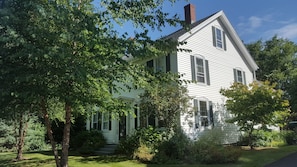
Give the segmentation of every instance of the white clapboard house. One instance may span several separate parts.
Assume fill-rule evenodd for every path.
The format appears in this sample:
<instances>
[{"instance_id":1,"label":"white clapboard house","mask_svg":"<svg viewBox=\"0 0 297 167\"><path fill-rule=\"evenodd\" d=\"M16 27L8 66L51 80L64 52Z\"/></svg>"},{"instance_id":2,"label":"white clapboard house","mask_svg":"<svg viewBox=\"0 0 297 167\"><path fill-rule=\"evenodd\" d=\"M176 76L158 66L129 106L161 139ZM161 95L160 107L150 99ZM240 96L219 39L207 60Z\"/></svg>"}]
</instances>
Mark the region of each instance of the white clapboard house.
<instances>
[{"instance_id":1,"label":"white clapboard house","mask_svg":"<svg viewBox=\"0 0 297 167\"><path fill-rule=\"evenodd\" d=\"M233 143L237 141L239 136L238 127L232 124L225 123L225 120L231 117L230 113L224 108L225 97L220 94L220 89L229 87L235 82L240 82L247 85L257 79L255 73L258 67L222 10L200 20L196 21L195 8L191 3L184 7L185 11L185 19L186 23L190 24L190 30L188 31L181 29L165 37L187 43L181 47L192 51L190 52L176 52L169 55L148 61L147 65L158 70L169 71L184 74L183 79L197 81L187 85L189 95L193 98L192 103L193 107L197 110L193 116L185 115L181 115L180 120L181 126L188 137L194 140L196 139L207 130L218 129L223 131L225 143ZM101 114L99 112L86 122L87 129L97 129L102 131L109 144L117 144L121 138L132 133L140 124L139 116L142 112L136 109L134 112L135 118L132 114L117 120L111 120L108 113ZM136 106L139 102L138 95L142 90L137 90L129 92L124 92L115 96L129 100ZM159 120L149 118L146 123L150 125L157 125Z\"/></svg>"}]
</instances>

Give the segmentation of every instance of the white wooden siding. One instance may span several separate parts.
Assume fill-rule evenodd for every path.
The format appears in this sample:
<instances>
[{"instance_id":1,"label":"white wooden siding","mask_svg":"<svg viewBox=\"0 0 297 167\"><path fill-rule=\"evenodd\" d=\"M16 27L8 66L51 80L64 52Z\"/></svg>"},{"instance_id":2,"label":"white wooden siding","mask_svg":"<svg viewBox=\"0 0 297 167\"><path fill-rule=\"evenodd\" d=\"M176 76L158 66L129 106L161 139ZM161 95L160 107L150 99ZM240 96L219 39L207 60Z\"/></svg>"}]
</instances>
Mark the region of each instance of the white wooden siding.
<instances>
[{"instance_id":1,"label":"white wooden siding","mask_svg":"<svg viewBox=\"0 0 297 167\"><path fill-rule=\"evenodd\" d=\"M233 68L240 68L245 71L247 84L253 82L253 72L249 68L238 51L233 45L234 44L229 38L228 32L225 31L226 35L226 42L227 50L219 49L213 46L212 35L212 26L216 26L224 30L218 21L215 21L210 24L204 27L196 33L192 33L194 34L186 40L187 44L182 47L192 50L192 53L182 52L177 52L177 68L179 73L185 74L183 79L192 80L190 55L198 54L204 56L209 63L210 86L206 85L196 84L190 84L187 86L189 91L190 96L199 98L204 97L208 99L213 102L213 106L215 126L221 128L228 137L225 141L227 143L231 143L236 142L238 137L239 133L237 133L238 127L232 124L226 124L224 121L231 115L221 107L224 103L226 99L219 92L221 88L229 88L234 81ZM202 134L205 129L202 128L198 129L189 126L185 119L186 118L191 121L195 121L194 118L189 118L186 116L181 116L181 123L185 131L190 137L194 139L198 137Z\"/></svg>"}]
</instances>

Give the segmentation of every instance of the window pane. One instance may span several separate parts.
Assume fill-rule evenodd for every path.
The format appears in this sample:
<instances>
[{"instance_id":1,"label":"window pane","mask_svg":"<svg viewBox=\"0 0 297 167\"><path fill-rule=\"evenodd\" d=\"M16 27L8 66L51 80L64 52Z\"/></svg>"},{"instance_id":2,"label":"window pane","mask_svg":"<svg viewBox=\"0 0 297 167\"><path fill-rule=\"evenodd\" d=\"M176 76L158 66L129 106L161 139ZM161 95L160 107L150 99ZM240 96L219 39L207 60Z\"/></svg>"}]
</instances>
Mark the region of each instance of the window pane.
<instances>
[{"instance_id":1,"label":"window pane","mask_svg":"<svg viewBox=\"0 0 297 167\"><path fill-rule=\"evenodd\" d=\"M208 118L206 117L202 117L201 120L201 126L208 126Z\"/></svg>"},{"instance_id":2,"label":"window pane","mask_svg":"<svg viewBox=\"0 0 297 167\"><path fill-rule=\"evenodd\" d=\"M208 119L207 106L207 102L205 101L199 101L200 113L201 126L208 126Z\"/></svg>"},{"instance_id":3,"label":"window pane","mask_svg":"<svg viewBox=\"0 0 297 167\"><path fill-rule=\"evenodd\" d=\"M204 72L204 68L203 59L197 58L196 58L196 63L198 71L199 72Z\"/></svg>"},{"instance_id":4,"label":"window pane","mask_svg":"<svg viewBox=\"0 0 297 167\"><path fill-rule=\"evenodd\" d=\"M197 81L201 83L205 83L205 79L203 74L203 76L199 76L198 74L197 79Z\"/></svg>"},{"instance_id":5,"label":"window pane","mask_svg":"<svg viewBox=\"0 0 297 167\"><path fill-rule=\"evenodd\" d=\"M109 128L108 123L110 122L103 122L103 128L104 130L108 130Z\"/></svg>"},{"instance_id":6,"label":"window pane","mask_svg":"<svg viewBox=\"0 0 297 167\"><path fill-rule=\"evenodd\" d=\"M108 130L109 128L109 113L103 113L103 124L102 128L105 130Z\"/></svg>"},{"instance_id":7,"label":"window pane","mask_svg":"<svg viewBox=\"0 0 297 167\"><path fill-rule=\"evenodd\" d=\"M224 48L221 46L223 46L222 41L222 31L221 30L216 28L216 46L220 48Z\"/></svg>"},{"instance_id":8,"label":"window pane","mask_svg":"<svg viewBox=\"0 0 297 167\"><path fill-rule=\"evenodd\" d=\"M237 70L237 81L241 83L243 83L242 71Z\"/></svg>"},{"instance_id":9,"label":"window pane","mask_svg":"<svg viewBox=\"0 0 297 167\"><path fill-rule=\"evenodd\" d=\"M200 115L203 116L207 116L207 108L206 101L199 101L200 109Z\"/></svg>"},{"instance_id":10,"label":"window pane","mask_svg":"<svg viewBox=\"0 0 297 167\"><path fill-rule=\"evenodd\" d=\"M197 74L196 72L197 77L197 81L203 83L205 83L205 79L204 64L204 60L199 58L196 58L196 68Z\"/></svg>"}]
</instances>

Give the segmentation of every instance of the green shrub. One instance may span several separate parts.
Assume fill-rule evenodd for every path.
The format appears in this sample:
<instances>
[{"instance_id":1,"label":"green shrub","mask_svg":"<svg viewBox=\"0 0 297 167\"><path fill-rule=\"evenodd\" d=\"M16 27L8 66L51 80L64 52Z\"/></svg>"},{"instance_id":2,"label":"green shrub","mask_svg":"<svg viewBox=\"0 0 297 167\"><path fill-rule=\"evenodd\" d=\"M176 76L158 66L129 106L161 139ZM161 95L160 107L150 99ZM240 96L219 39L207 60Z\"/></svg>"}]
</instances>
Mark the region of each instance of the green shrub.
<instances>
[{"instance_id":1,"label":"green shrub","mask_svg":"<svg viewBox=\"0 0 297 167\"><path fill-rule=\"evenodd\" d=\"M220 130L214 130L212 131L207 131L204 135L200 137L198 141L195 141L192 147L191 146L190 154L194 156L190 158L192 158L194 162L195 161L205 164L218 163L218 164L227 163L233 163L237 161L241 154L241 149L237 147L231 146L226 146L222 145L222 134Z\"/></svg>"},{"instance_id":2,"label":"green shrub","mask_svg":"<svg viewBox=\"0 0 297 167\"><path fill-rule=\"evenodd\" d=\"M257 147L261 146L265 147L269 146L271 147L276 146L280 146L285 144L285 141L282 133L281 132L273 131L261 130L257 130L253 132L252 137L252 143L251 143L253 147ZM247 134L244 134L244 135L240 137L239 145L249 145L249 138Z\"/></svg>"},{"instance_id":3,"label":"green shrub","mask_svg":"<svg viewBox=\"0 0 297 167\"><path fill-rule=\"evenodd\" d=\"M163 164L170 163L184 163L182 162L190 163L199 162L208 164L211 163L231 163L236 162L241 154L241 149L237 147L229 146L222 146L223 133L219 130L215 130L207 131L204 135L200 137L198 141L194 142L187 138L181 129L175 131L174 133L170 131L164 131L150 127L137 130L135 133L124 140L121 141L118 147L118 153L127 153L136 159L142 162Z\"/></svg>"},{"instance_id":4,"label":"green shrub","mask_svg":"<svg viewBox=\"0 0 297 167\"><path fill-rule=\"evenodd\" d=\"M241 154L241 149L238 147L231 146L215 145L209 145L208 147L198 148L197 147L202 146L198 144L197 146L196 144L196 154L195 160L201 163L206 164L214 164L232 163L237 162Z\"/></svg>"},{"instance_id":5,"label":"green shrub","mask_svg":"<svg viewBox=\"0 0 297 167\"><path fill-rule=\"evenodd\" d=\"M31 151L46 150L50 147L46 144L45 138L45 134L46 132L44 127L40 121L39 122L38 117L34 116L35 117L31 117L29 122L28 123L28 129L27 129L24 141L24 151ZM18 122L13 122L16 120L6 120L0 119L0 149L2 151L13 151L16 149L18 130Z\"/></svg>"},{"instance_id":6,"label":"green shrub","mask_svg":"<svg viewBox=\"0 0 297 167\"><path fill-rule=\"evenodd\" d=\"M288 145L293 145L297 143L297 135L295 131L289 130L287 131L283 131L283 136L285 140Z\"/></svg>"},{"instance_id":7,"label":"green shrub","mask_svg":"<svg viewBox=\"0 0 297 167\"><path fill-rule=\"evenodd\" d=\"M117 148L117 153L124 154L129 156L133 156L133 154L140 146L140 144L142 144L152 149L156 149L162 142L163 141L167 139L168 137L167 133L160 129L152 128L154 127L149 126L149 127L136 130L133 134L129 136L125 139L120 141L120 142Z\"/></svg>"},{"instance_id":8,"label":"green shrub","mask_svg":"<svg viewBox=\"0 0 297 167\"><path fill-rule=\"evenodd\" d=\"M156 163L177 163L182 161L186 161L188 157L189 148L191 143L190 141L181 129L174 132L172 131L166 131L166 129L158 129L151 127L139 129L132 135L131 135L124 140L120 141L120 144L118 145L117 152L131 156L138 160L143 162Z\"/></svg>"},{"instance_id":9,"label":"green shrub","mask_svg":"<svg viewBox=\"0 0 297 167\"><path fill-rule=\"evenodd\" d=\"M15 149L16 143L15 131L14 128L13 123L12 121L8 121L3 119L0 119L0 150L1 150L0 152L11 151L14 149Z\"/></svg>"},{"instance_id":10,"label":"green shrub","mask_svg":"<svg viewBox=\"0 0 297 167\"><path fill-rule=\"evenodd\" d=\"M89 153L99 149L105 145L106 144L106 140L101 132L97 130L91 130L89 131L82 131L75 136L70 142L70 147L75 150L79 150L80 153L85 154L91 154Z\"/></svg>"},{"instance_id":11,"label":"green shrub","mask_svg":"<svg viewBox=\"0 0 297 167\"><path fill-rule=\"evenodd\" d=\"M166 140L165 140L161 143L157 149L157 152L153 160L154 162L159 163L176 163L184 161L190 161L189 156L189 151L192 143L184 133L181 129L177 129L174 134L170 136L171 137Z\"/></svg>"},{"instance_id":12,"label":"green shrub","mask_svg":"<svg viewBox=\"0 0 297 167\"><path fill-rule=\"evenodd\" d=\"M35 119L31 119L31 120L29 123L29 125L26 138L25 139L25 145L24 147L26 151L33 151L48 150L50 147L45 141L46 130L44 126L43 126L41 122L40 123L36 117Z\"/></svg>"},{"instance_id":13,"label":"green shrub","mask_svg":"<svg viewBox=\"0 0 297 167\"><path fill-rule=\"evenodd\" d=\"M134 152L140 145L139 139L136 135L135 132L134 134L126 137L126 139L122 139L119 143L116 149L116 153L118 154L122 154L130 156L132 156Z\"/></svg>"},{"instance_id":14,"label":"green shrub","mask_svg":"<svg viewBox=\"0 0 297 167\"><path fill-rule=\"evenodd\" d=\"M140 145L135 151L133 155L133 158L139 160L141 162L151 162L155 155L155 150L151 147L146 146L146 145L141 143Z\"/></svg>"}]
</instances>

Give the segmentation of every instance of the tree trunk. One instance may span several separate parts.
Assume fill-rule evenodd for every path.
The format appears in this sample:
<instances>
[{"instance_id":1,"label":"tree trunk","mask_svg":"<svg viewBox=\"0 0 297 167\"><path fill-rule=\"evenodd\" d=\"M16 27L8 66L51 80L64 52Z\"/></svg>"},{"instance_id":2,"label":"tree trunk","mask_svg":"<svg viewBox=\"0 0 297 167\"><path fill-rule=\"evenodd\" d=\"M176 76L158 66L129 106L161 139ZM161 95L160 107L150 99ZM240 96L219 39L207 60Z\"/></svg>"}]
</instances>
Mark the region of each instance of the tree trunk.
<instances>
[{"instance_id":1,"label":"tree trunk","mask_svg":"<svg viewBox=\"0 0 297 167\"><path fill-rule=\"evenodd\" d=\"M253 134L253 129L251 129L248 135L249 137L249 141L250 149L253 150L254 148L253 141L252 137L253 139L252 132Z\"/></svg>"},{"instance_id":2,"label":"tree trunk","mask_svg":"<svg viewBox=\"0 0 297 167\"><path fill-rule=\"evenodd\" d=\"M56 143L53 136L53 132L51 127L51 123L49 117L49 115L47 111L45 99L43 97L41 103L41 108L43 115L47 131L48 137L49 137L52 148L52 150L54 154L56 165L56 167L60 167L60 162L57 149L56 147Z\"/></svg>"},{"instance_id":3,"label":"tree trunk","mask_svg":"<svg viewBox=\"0 0 297 167\"><path fill-rule=\"evenodd\" d=\"M65 105L65 122L63 136L62 146L61 163L61 167L68 167L68 155L69 147L70 135L71 119L71 108L70 104L66 102Z\"/></svg>"},{"instance_id":4,"label":"tree trunk","mask_svg":"<svg viewBox=\"0 0 297 167\"><path fill-rule=\"evenodd\" d=\"M22 112L19 118L19 122L18 137L17 152L16 160L18 161L23 159L23 155L22 152L23 154L24 138L24 125L23 118L23 114Z\"/></svg>"}]
</instances>

